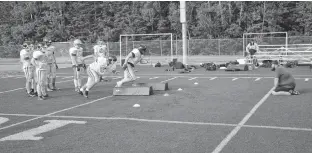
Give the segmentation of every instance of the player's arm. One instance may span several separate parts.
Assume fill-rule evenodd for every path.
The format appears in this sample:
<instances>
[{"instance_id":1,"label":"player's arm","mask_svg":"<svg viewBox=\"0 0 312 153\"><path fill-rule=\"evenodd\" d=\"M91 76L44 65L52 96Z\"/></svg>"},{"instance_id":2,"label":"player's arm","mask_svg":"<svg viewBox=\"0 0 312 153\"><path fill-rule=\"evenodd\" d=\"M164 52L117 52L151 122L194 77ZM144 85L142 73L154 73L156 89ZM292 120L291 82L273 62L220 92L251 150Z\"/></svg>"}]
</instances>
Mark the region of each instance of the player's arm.
<instances>
[{"instance_id":1,"label":"player's arm","mask_svg":"<svg viewBox=\"0 0 312 153\"><path fill-rule=\"evenodd\" d=\"M72 61L72 63L76 66L78 66L76 58L77 58L77 53L75 51L71 50L70 51L70 57Z\"/></svg>"},{"instance_id":2,"label":"player's arm","mask_svg":"<svg viewBox=\"0 0 312 153\"><path fill-rule=\"evenodd\" d=\"M94 55L89 55L82 58L83 61L87 60L85 59L94 58L96 61L96 56Z\"/></svg>"},{"instance_id":3,"label":"player's arm","mask_svg":"<svg viewBox=\"0 0 312 153\"><path fill-rule=\"evenodd\" d=\"M130 52L125 59L124 65L128 63L128 61L130 58L134 58L135 56L136 55L132 52Z\"/></svg>"},{"instance_id":4,"label":"player's arm","mask_svg":"<svg viewBox=\"0 0 312 153\"><path fill-rule=\"evenodd\" d=\"M249 43L246 47L246 50L249 54L249 49L250 45Z\"/></svg>"}]
</instances>

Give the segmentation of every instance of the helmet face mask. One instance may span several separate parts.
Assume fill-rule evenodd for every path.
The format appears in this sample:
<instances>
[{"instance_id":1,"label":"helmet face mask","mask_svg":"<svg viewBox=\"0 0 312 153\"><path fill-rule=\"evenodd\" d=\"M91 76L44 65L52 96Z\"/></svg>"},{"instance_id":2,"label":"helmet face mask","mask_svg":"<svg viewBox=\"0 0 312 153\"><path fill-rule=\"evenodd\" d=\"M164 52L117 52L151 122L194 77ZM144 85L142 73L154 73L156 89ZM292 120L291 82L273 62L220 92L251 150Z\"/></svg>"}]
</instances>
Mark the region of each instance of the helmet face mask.
<instances>
[{"instance_id":1,"label":"helmet face mask","mask_svg":"<svg viewBox=\"0 0 312 153\"><path fill-rule=\"evenodd\" d=\"M109 64L114 64L117 60L116 56L109 56L108 60L109 62Z\"/></svg>"},{"instance_id":2,"label":"helmet face mask","mask_svg":"<svg viewBox=\"0 0 312 153\"><path fill-rule=\"evenodd\" d=\"M145 50L147 50L145 46L144 45L140 45L138 48L138 49L142 55L143 54L147 51Z\"/></svg>"}]
</instances>

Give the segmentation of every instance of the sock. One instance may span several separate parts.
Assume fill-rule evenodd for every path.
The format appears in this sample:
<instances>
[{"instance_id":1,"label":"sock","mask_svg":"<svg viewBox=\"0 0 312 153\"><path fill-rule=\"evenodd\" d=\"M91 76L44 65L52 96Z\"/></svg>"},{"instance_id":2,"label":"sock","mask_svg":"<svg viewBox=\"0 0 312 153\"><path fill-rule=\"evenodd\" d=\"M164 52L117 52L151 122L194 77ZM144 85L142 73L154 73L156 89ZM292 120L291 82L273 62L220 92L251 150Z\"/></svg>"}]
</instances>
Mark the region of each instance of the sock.
<instances>
[{"instance_id":1,"label":"sock","mask_svg":"<svg viewBox=\"0 0 312 153\"><path fill-rule=\"evenodd\" d=\"M76 89L78 86L78 85L77 81L78 83L77 79L74 79L74 85Z\"/></svg>"},{"instance_id":2,"label":"sock","mask_svg":"<svg viewBox=\"0 0 312 153\"><path fill-rule=\"evenodd\" d=\"M56 89L54 88L56 88L55 81L56 83L56 78L52 78L52 88Z\"/></svg>"}]
</instances>

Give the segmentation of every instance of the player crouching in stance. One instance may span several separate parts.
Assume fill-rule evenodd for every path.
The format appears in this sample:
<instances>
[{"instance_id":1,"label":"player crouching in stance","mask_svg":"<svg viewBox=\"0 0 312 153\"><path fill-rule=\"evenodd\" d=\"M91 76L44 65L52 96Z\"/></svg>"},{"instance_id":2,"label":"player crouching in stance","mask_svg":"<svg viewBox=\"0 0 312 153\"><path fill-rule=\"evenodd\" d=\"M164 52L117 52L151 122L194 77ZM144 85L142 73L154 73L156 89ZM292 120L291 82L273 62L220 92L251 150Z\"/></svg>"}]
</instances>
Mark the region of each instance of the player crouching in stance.
<instances>
[{"instance_id":1,"label":"player crouching in stance","mask_svg":"<svg viewBox=\"0 0 312 153\"><path fill-rule=\"evenodd\" d=\"M274 90L272 91L272 95L298 95L301 94L297 91L295 91L295 89L296 85L294 77L282 66L278 64L278 61L273 61L272 66L272 71L275 71L276 73L276 75L274 79Z\"/></svg>"},{"instance_id":2,"label":"player crouching in stance","mask_svg":"<svg viewBox=\"0 0 312 153\"><path fill-rule=\"evenodd\" d=\"M36 78L37 86L38 100L44 100L48 95L46 90L47 80L47 58L44 52L42 51L41 50L41 45L39 45L38 48L38 50L34 51L33 55L32 64L35 65L36 69Z\"/></svg>"},{"instance_id":3,"label":"player crouching in stance","mask_svg":"<svg viewBox=\"0 0 312 153\"><path fill-rule=\"evenodd\" d=\"M146 47L142 45L141 44L138 48L134 48L127 56L125 59L125 62L123 64L124 74L124 78L120 81L118 81L116 87L121 87L124 83L131 82L136 80L136 77L134 73L133 69L137 63L147 64L146 63L148 62L145 60L143 60L143 57L146 52Z\"/></svg>"},{"instance_id":4,"label":"player crouching in stance","mask_svg":"<svg viewBox=\"0 0 312 153\"><path fill-rule=\"evenodd\" d=\"M52 44L51 40L44 39L45 45L45 53L47 57L47 65L48 63L47 72L47 90L49 91L53 91L57 90L55 83L56 81L56 69L58 69L58 67L56 63L56 60L54 55L55 51L55 47L50 44ZM50 87L50 83L51 81L52 88Z\"/></svg>"},{"instance_id":5,"label":"player crouching in stance","mask_svg":"<svg viewBox=\"0 0 312 153\"><path fill-rule=\"evenodd\" d=\"M74 81L75 91L78 92L80 91L82 77L81 75L83 67L85 69L86 69L86 65L84 63L83 57L83 53L82 42L78 39L77 38L74 42L74 47L70 48L69 53L71 58L73 70L74 72Z\"/></svg>"},{"instance_id":6,"label":"player crouching in stance","mask_svg":"<svg viewBox=\"0 0 312 153\"><path fill-rule=\"evenodd\" d=\"M20 52L20 61L21 61L23 66L22 67L25 75L26 81L26 86L25 86L27 94L31 97L34 97L35 95L35 93L33 89L31 89L31 86L34 81L33 82L34 76L34 67L32 63L31 62L32 54L26 43L23 44L23 48Z\"/></svg>"},{"instance_id":7,"label":"player crouching in stance","mask_svg":"<svg viewBox=\"0 0 312 153\"><path fill-rule=\"evenodd\" d=\"M80 90L79 94L83 95L88 98L88 93L92 87L93 87L98 83L100 82L102 77L105 76L106 76L112 73L116 74L116 64L117 58L114 56L112 56L108 57L108 60L105 56L101 56L101 55L97 57L96 56L96 60L88 66L87 70L88 78L87 82ZM85 59L92 57L94 57L94 55L91 55L84 58Z\"/></svg>"}]
</instances>

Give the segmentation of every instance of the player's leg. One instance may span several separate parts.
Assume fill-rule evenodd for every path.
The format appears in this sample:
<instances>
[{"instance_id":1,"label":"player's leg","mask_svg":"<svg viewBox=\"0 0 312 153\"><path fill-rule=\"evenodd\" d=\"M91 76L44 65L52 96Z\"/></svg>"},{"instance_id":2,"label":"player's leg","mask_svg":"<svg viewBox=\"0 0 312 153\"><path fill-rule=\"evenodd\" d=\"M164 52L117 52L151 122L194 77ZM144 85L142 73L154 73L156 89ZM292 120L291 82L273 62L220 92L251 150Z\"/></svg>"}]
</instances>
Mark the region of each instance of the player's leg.
<instances>
[{"instance_id":1,"label":"player's leg","mask_svg":"<svg viewBox=\"0 0 312 153\"><path fill-rule=\"evenodd\" d=\"M37 90L38 96L38 100L44 100L43 93L42 92L42 88L45 86L42 85L43 81L41 80L43 79L42 76L42 70L36 70L36 74L37 78L36 76L37 80L36 78L37 84Z\"/></svg>"},{"instance_id":2,"label":"player's leg","mask_svg":"<svg viewBox=\"0 0 312 153\"><path fill-rule=\"evenodd\" d=\"M129 64L127 64L127 67L124 71L124 77L121 81L117 82L117 87L119 87L123 85L124 83L131 82L136 80L136 77L133 70L133 66Z\"/></svg>"},{"instance_id":3,"label":"player's leg","mask_svg":"<svg viewBox=\"0 0 312 153\"><path fill-rule=\"evenodd\" d=\"M73 67L74 77L73 75L74 81L75 92L76 90L78 92L79 91L78 84L78 75L77 77L78 73L78 69L77 71L78 67Z\"/></svg>"},{"instance_id":4,"label":"player's leg","mask_svg":"<svg viewBox=\"0 0 312 153\"><path fill-rule=\"evenodd\" d=\"M26 67L22 70L24 70L26 81L25 85L26 91L29 96L34 97L34 95L31 91L31 73L32 75L31 71L31 67Z\"/></svg>"},{"instance_id":5,"label":"player's leg","mask_svg":"<svg viewBox=\"0 0 312 153\"><path fill-rule=\"evenodd\" d=\"M277 87L272 91L272 95L288 95L286 96L291 95L292 95L292 91L294 91L292 87L279 86Z\"/></svg>"},{"instance_id":6,"label":"player's leg","mask_svg":"<svg viewBox=\"0 0 312 153\"><path fill-rule=\"evenodd\" d=\"M100 80L100 76L95 71L90 69L90 68L89 66L87 70L86 70L88 75L88 79L86 84L80 89L80 94L84 93L82 94L86 97L88 97L88 93Z\"/></svg>"},{"instance_id":7,"label":"player's leg","mask_svg":"<svg viewBox=\"0 0 312 153\"><path fill-rule=\"evenodd\" d=\"M82 83L82 73L83 69L82 65L79 65L79 71L77 71L77 84L78 92L79 92L80 87L81 89Z\"/></svg>"},{"instance_id":8,"label":"player's leg","mask_svg":"<svg viewBox=\"0 0 312 153\"><path fill-rule=\"evenodd\" d=\"M41 80L42 84L41 82L42 90L41 88L42 95L44 98L48 97L47 90L47 83L48 85L47 80L48 77L47 76L47 71L46 70L42 70L41 73L41 78L42 76Z\"/></svg>"},{"instance_id":9,"label":"player's leg","mask_svg":"<svg viewBox=\"0 0 312 153\"><path fill-rule=\"evenodd\" d=\"M53 63L51 67L51 71L52 85L52 90L57 90L56 85L56 65L54 64Z\"/></svg>"},{"instance_id":10,"label":"player's leg","mask_svg":"<svg viewBox=\"0 0 312 153\"><path fill-rule=\"evenodd\" d=\"M51 72L52 68L52 64L48 64L47 69L47 83L46 88L47 86L47 91L53 91L50 85L52 76Z\"/></svg>"}]
</instances>

